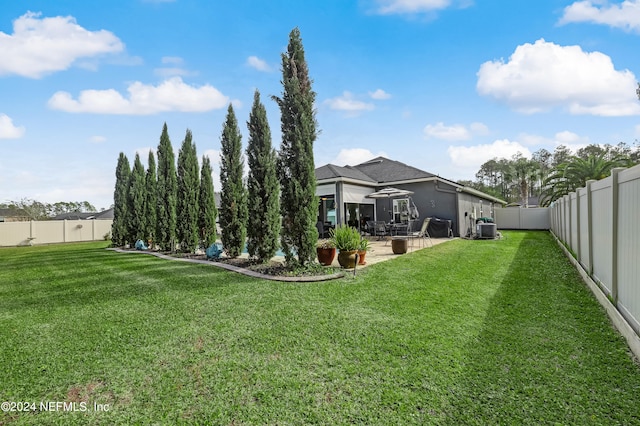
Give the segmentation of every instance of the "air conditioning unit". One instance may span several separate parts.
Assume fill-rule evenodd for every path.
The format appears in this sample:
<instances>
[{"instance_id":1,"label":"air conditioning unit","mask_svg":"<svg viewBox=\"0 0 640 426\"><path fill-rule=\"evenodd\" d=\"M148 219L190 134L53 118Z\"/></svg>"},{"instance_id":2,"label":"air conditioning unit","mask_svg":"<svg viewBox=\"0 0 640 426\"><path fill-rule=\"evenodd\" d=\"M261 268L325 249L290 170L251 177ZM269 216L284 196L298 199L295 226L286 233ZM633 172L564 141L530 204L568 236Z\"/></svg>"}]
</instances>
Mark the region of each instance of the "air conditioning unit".
<instances>
[{"instance_id":1,"label":"air conditioning unit","mask_svg":"<svg viewBox=\"0 0 640 426\"><path fill-rule=\"evenodd\" d=\"M476 226L476 230L477 238L484 239L495 239L497 234L497 225L494 223L478 223Z\"/></svg>"}]
</instances>

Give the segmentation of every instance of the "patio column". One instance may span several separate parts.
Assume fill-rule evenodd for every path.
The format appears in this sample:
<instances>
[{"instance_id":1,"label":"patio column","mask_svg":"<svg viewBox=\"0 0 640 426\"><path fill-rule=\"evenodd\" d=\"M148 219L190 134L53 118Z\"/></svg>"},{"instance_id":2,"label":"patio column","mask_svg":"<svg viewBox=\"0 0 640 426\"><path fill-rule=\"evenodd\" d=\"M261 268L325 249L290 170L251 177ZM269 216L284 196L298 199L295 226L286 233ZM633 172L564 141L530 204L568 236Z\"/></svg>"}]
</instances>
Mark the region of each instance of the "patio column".
<instances>
[{"instance_id":1,"label":"patio column","mask_svg":"<svg viewBox=\"0 0 640 426\"><path fill-rule=\"evenodd\" d=\"M344 198L343 193L344 195L344 186L343 182L336 182L335 200L336 206L336 225L344 224L344 213L343 215L344 204L343 200Z\"/></svg>"}]
</instances>

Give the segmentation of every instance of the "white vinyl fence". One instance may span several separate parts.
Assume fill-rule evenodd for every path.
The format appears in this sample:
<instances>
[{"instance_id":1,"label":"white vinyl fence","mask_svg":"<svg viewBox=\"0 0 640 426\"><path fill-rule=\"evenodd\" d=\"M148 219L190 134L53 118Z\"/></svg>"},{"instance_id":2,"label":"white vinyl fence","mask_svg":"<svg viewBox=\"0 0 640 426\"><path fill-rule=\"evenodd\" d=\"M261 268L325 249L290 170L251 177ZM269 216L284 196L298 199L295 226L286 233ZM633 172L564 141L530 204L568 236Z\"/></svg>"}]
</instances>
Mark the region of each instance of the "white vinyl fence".
<instances>
[{"instance_id":1,"label":"white vinyl fence","mask_svg":"<svg viewBox=\"0 0 640 426\"><path fill-rule=\"evenodd\" d=\"M498 229L538 230L546 230L550 229L550 210L547 208L531 208L507 207L509 208L495 209L495 221Z\"/></svg>"},{"instance_id":2,"label":"white vinyl fence","mask_svg":"<svg viewBox=\"0 0 640 426\"><path fill-rule=\"evenodd\" d=\"M607 297L636 333L640 333L640 165L627 169L614 169L611 176L599 181L588 181L587 186L556 201L551 207L551 228L556 237L564 243L591 279L597 283L600 289Z\"/></svg>"},{"instance_id":3,"label":"white vinyl fence","mask_svg":"<svg viewBox=\"0 0 640 426\"><path fill-rule=\"evenodd\" d=\"M106 234L110 234L111 230L112 220L52 220L50 221L8 222L0 222L0 246L14 246L86 241L103 240Z\"/></svg>"}]
</instances>

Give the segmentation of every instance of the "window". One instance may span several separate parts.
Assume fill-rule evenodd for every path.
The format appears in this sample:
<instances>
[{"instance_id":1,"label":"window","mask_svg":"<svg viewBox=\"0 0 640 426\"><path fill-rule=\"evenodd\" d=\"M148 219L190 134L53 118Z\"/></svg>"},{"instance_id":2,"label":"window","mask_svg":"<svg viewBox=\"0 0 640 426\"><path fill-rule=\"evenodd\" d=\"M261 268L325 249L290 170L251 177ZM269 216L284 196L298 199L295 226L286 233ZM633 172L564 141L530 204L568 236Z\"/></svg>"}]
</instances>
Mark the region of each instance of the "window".
<instances>
[{"instance_id":1,"label":"window","mask_svg":"<svg viewBox=\"0 0 640 426\"><path fill-rule=\"evenodd\" d=\"M409 218L409 199L393 199L393 223L404 223L408 222Z\"/></svg>"}]
</instances>

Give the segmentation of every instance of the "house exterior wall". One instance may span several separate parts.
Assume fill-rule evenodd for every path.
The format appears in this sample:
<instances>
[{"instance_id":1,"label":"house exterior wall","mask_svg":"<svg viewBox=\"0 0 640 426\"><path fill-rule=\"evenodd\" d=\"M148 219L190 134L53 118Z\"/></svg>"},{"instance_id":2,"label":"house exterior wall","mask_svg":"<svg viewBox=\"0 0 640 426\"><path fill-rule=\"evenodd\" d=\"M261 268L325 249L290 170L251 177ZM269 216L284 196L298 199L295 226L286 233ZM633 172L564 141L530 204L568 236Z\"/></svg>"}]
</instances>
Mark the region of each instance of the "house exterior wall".
<instances>
[{"instance_id":1,"label":"house exterior wall","mask_svg":"<svg viewBox=\"0 0 640 426\"><path fill-rule=\"evenodd\" d=\"M357 185L340 181L318 185L316 192L317 196L334 194L336 205L341 207L336 209L336 223L345 223L344 203L368 204L375 205L375 220L389 222L391 218L390 211L392 209L393 199L402 199L403 197L388 199L369 199L366 195L389 186L400 189L412 191L411 199L416 206L420 215L419 222L428 217L433 217L452 221L453 236L465 236L469 227L471 217L490 217L495 218L494 209L503 207L499 204L492 202L477 195L464 192L458 192L458 187L438 180L433 179L416 182L375 186Z\"/></svg>"},{"instance_id":2,"label":"house exterior wall","mask_svg":"<svg viewBox=\"0 0 640 426\"><path fill-rule=\"evenodd\" d=\"M416 206L420 215L420 220L429 217L436 217L447 220L452 220L452 227L455 236L457 228L456 205L456 195L455 188L440 184L437 188L434 181L427 181L407 184L392 185L396 188L413 191L411 198ZM390 201L383 199L378 199L376 214L377 220L390 221L389 209ZM377 190L384 188L378 187Z\"/></svg>"}]
</instances>

